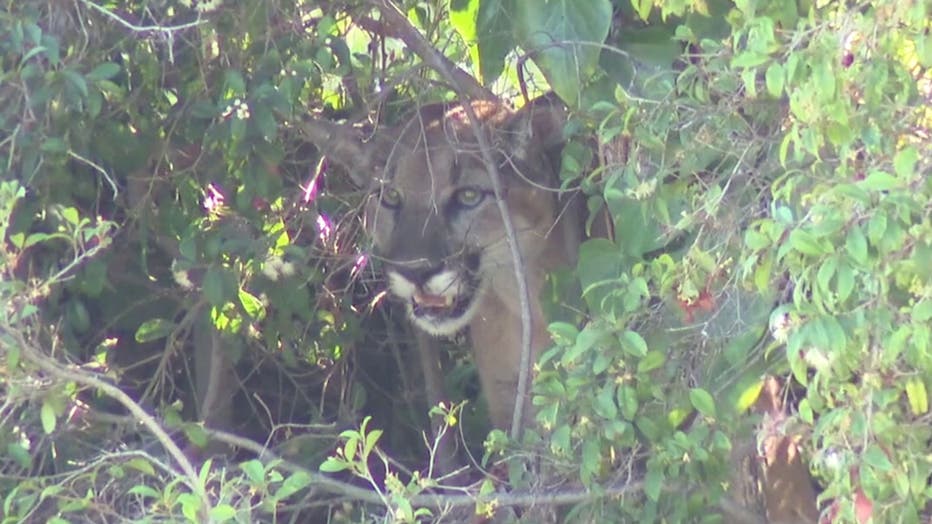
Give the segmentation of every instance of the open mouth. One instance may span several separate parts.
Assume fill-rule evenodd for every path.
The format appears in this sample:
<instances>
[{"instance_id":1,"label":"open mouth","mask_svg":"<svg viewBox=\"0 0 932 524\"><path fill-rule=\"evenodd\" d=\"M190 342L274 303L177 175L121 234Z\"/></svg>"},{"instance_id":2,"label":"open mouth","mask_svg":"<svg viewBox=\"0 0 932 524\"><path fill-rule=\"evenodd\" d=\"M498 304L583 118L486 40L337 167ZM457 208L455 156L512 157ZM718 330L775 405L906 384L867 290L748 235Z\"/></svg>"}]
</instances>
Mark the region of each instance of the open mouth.
<instances>
[{"instance_id":1,"label":"open mouth","mask_svg":"<svg viewBox=\"0 0 932 524\"><path fill-rule=\"evenodd\" d=\"M472 293L455 296L449 295L437 295L423 292L419 290L410 298L412 314L418 318L437 320L462 317L468 309L472 299Z\"/></svg>"},{"instance_id":2,"label":"open mouth","mask_svg":"<svg viewBox=\"0 0 932 524\"><path fill-rule=\"evenodd\" d=\"M416 326L433 335L444 336L453 335L468 324L478 308L478 296L482 291L479 271L478 256L469 256L458 269L440 267L421 277L390 268L388 272L389 287L393 294L404 301L409 316Z\"/></svg>"}]
</instances>

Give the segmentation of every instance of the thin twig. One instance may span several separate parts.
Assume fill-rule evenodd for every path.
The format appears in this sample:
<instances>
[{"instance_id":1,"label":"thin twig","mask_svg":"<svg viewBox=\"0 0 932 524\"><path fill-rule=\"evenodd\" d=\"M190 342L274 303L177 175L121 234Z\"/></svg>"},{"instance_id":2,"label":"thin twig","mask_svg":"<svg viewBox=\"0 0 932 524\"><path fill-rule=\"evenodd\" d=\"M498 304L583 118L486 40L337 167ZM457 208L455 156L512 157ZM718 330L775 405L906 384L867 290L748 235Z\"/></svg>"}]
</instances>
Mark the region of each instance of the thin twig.
<instances>
[{"instance_id":1,"label":"thin twig","mask_svg":"<svg viewBox=\"0 0 932 524\"><path fill-rule=\"evenodd\" d=\"M78 0L83 4L92 9L97 11L126 28L134 32L156 32L168 34L199 26L207 22L199 19L192 22L171 26L154 25L142 26L136 25L128 21L111 11L88 0Z\"/></svg>"},{"instance_id":2,"label":"thin twig","mask_svg":"<svg viewBox=\"0 0 932 524\"><path fill-rule=\"evenodd\" d=\"M116 200L119 194L119 190L117 185L105 169L98 164L78 154L73 151L69 150L68 155L75 159L84 163L96 170L108 183L113 193L113 200Z\"/></svg>"}]
</instances>

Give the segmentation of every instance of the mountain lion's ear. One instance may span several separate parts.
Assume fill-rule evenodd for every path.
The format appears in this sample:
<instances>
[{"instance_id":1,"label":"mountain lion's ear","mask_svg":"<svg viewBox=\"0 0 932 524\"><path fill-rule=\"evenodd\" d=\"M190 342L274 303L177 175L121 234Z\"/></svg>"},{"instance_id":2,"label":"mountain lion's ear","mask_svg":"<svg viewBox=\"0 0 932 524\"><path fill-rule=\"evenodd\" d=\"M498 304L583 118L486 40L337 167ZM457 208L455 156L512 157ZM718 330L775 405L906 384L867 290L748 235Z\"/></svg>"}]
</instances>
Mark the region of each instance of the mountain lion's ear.
<instances>
[{"instance_id":1,"label":"mountain lion's ear","mask_svg":"<svg viewBox=\"0 0 932 524\"><path fill-rule=\"evenodd\" d=\"M548 94L533 100L516 112L507 125L508 134L506 139L510 153L522 158L529 159L539 154L559 153L564 143L563 129L567 119L567 109L559 99L553 94Z\"/></svg>"}]
</instances>

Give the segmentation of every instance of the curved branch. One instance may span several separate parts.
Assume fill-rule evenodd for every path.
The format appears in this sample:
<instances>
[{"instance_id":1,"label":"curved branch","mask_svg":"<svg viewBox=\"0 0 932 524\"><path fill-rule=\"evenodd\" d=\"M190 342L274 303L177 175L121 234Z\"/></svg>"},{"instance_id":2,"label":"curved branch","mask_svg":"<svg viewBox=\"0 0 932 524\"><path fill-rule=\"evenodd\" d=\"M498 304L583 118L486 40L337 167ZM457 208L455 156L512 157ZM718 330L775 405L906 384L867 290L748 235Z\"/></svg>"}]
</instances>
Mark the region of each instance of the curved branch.
<instances>
[{"instance_id":1,"label":"curved branch","mask_svg":"<svg viewBox=\"0 0 932 524\"><path fill-rule=\"evenodd\" d=\"M185 482L202 503L202 515L208 515L212 505L193 465L171 438L154 418L122 390L91 373L67 368L42 353L30 344L18 330L6 330L15 340L25 358L52 376L92 388L115 400L130 412L132 416L148 429L181 468Z\"/></svg>"}]
</instances>

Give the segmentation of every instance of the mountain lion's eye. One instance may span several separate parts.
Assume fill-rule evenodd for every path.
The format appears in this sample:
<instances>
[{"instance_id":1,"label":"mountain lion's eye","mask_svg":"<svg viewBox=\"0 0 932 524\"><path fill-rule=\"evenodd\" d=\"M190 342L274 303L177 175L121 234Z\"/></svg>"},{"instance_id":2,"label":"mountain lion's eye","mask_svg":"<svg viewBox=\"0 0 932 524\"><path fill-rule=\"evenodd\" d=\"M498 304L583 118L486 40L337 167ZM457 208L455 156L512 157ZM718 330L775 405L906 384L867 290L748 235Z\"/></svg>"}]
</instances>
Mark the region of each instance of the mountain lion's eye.
<instances>
[{"instance_id":1,"label":"mountain lion's eye","mask_svg":"<svg viewBox=\"0 0 932 524\"><path fill-rule=\"evenodd\" d=\"M477 206L485 198L485 193L479 189L472 187L466 187L468 188L463 188L456 191L453 196L453 200L459 205L466 208L471 208Z\"/></svg>"},{"instance_id":2,"label":"mountain lion's eye","mask_svg":"<svg viewBox=\"0 0 932 524\"><path fill-rule=\"evenodd\" d=\"M400 207L402 203L402 195L398 190L390 187L387 187L382 189L380 196L381 205L390 209L396 209Z\"/></svg>"}]
</instances>

